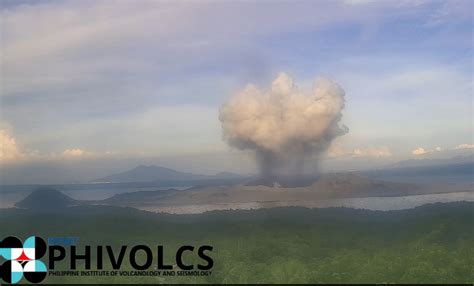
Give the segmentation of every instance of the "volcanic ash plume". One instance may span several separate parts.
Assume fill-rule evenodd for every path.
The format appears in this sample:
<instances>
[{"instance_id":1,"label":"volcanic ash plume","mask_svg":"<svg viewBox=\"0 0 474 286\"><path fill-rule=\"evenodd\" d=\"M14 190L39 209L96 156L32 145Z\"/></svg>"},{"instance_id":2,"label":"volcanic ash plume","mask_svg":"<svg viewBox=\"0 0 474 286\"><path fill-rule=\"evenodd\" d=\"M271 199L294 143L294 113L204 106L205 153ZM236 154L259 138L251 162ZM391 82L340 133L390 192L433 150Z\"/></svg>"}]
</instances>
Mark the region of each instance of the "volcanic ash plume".
<instances>
[{"instance_id":1,"label":"volcanic ash plume","mask_svg":"<svg viewBox=\"0 0 474 286\"><path fill-rule=\"evenodd\" d=\"M325 151L333 139L348 132L348 128L338 124L342 116L341 112L344 107L344 90L333 81L323 78L318 78L314 81L312 94L305 94L300 91L289 76L283 73L273 81L270 91L263 92L253 85L249 85L220 108L219 118L222 125L224 138L231 146L242 150L246 149L255 150L257 160L262 176L294 175L301 174L305 158Z\"/></svg>"}]
</instances>

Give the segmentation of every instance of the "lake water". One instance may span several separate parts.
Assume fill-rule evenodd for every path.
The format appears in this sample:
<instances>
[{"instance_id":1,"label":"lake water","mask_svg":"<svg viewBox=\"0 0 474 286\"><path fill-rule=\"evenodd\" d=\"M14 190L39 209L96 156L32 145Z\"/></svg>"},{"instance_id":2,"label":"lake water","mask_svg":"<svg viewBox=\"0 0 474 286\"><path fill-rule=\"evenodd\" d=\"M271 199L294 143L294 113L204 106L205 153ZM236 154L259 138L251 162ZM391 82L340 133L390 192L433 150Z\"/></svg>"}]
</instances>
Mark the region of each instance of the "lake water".
<instances>
[{"instance_id":1,"label":"lake water","mask_svg":"<svg viewBox=\"0 0 474 286\"><path fill-rule=\"evenodd\" d=\"M253 202L225 204L225 203L220 204L180 205L175 206L145 207L140 209L151 211L179 214L189 214L202 213L207 211L222 210L251 209L294 206L312 208L345 207L358 209L379 210L384 211L408 209L427 204L442 202L474 201L474 192L456 192L454 193L431 194L423 195L418 195L395 197L375 197L359 198L337 199L325 199L310 201L300 201L296 200L292 201Z\"/></svg>"},{"instance_id":2,"label":"lake water","mask_svg":"<svg viewBox=\"0 0 474 286\"><path fill-rule=\"evenodd\" d=\"M474 201L474 191L472 192L459 192L435 194L403 196L397 197L373 197L359 198L337 199L323 199L311 201L302 201L298 200L288 201L254 202L209 204L189 205L157 206L145 206L139 209L150 211L183 214L202 213L208 211L218 210L251 209L294 206L313 208L340 207L344 207L360 209L379 210L385 211L407 209L426 204L441 202ZM108 198L116 194L128 192L165 190L171 188L182 190L189 187L154 187L150 186L142 187L131 187L111 188L108 186L97 184L97 186L84 188L70 189L60 190L65 194L75 199L82 200L99 200ZM8 208L13 207L15 203L26 197L32 191L0 191L0 208Z\"/></svg>"}]
</instances>

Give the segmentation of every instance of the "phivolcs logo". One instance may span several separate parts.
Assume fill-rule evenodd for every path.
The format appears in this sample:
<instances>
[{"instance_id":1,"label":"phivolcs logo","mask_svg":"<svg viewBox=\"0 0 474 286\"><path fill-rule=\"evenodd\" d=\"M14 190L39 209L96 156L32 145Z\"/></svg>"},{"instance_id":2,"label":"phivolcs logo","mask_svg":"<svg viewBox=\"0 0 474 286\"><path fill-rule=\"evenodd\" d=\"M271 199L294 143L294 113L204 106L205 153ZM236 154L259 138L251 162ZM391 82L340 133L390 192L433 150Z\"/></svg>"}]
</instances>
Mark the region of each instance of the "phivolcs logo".
<instances>
[{"instance_id":1,"label":"phivolcs logo","mask_svg":"<svg viewBox=\"0 0 474 286\"><path fill-rule=\"evenodd\" d=\"M45 242L42 238L36 236L32 236L26 239L23 244L19 238L12 236L10 236L0 241L0 256L6 260L4 263L0 265L0 278L8 283L18 283L24 276L27 281L34 283L38 283L44 280L47 274L47 269L45 264L40 259L46 254L47 246Z\"/></svg>"},{"instance_id":2,"label":"phivolcs logo","mask_svg":"<svg viewBox=\"0 0 474 286\"><path fill-rule=\"evenodd\" d=\"M175 265L169 261L165 262L165 249L163 245L158 245L153 249L146 245L138 244L131 247L124 245L115 248L111 245L82 245L79 250L75 243L77 239L73 240L73 243L65 243L70 241L58 238L48 238L48 246L42 238L35 236L30 236L23 242L15 236L9 236L0 241L0 256L6 260L0 267L0 281L14 284L20 282L23 278L32 283L41 283L48 275L59 276L69 275L74 276L90 276L98 273L102 276L185 276L206 276L211 275L214 262L209 253L214 249L209 245L203 245L196 247L189 245L184 245L175 250ZM65 260L68 265L67 271L55 271L55 265ZM84 261L83 269L77 270L78 261ZM48 267L40 260L47 254ZM104 262L109 264L111 269L104 270ZM189 260L193 256L200 260ZM149 269L156 263L153 271ZM134 269L129 271L127 265ZM123 262L128 258L128 263ZM121 270L122 266L127 270Z\"/></svg>"}]
</instances>

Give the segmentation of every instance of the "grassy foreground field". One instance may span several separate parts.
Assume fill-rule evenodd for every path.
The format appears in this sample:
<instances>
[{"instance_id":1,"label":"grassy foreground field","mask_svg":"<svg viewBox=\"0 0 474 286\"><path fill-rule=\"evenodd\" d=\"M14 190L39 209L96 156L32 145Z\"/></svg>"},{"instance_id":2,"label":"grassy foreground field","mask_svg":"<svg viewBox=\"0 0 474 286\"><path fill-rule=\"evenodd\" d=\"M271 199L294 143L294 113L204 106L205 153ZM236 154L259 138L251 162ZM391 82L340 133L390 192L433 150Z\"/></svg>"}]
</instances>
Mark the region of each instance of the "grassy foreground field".
<instances>
[{"instance_id":1,"label":"grassy foreground field","mask_svg":"<svg viewBox=\"0 0 474 286\"><path fill-rule=\"evenodd\" d=\"M427 205L410 210L383 212L335 208L330 209L279 208L266 210L213 212L200 215L167 215L148 213L126 208L98 207L81 207L45 212L22 210L0 210L0 236L14 235L23 239L31 234L43 237L79 236L79 245L91 244L120 245L146 244L152 247L160 244L166 246L165 261L173 263L175 251L179 246L208 244L214 247L212 254L214 265L211 276L205 277L47 277L46 283L164 283L168 282L195 283L420 283L474 283L474 203L461 202L455 203Z\"/></svg>"}]
</instances>

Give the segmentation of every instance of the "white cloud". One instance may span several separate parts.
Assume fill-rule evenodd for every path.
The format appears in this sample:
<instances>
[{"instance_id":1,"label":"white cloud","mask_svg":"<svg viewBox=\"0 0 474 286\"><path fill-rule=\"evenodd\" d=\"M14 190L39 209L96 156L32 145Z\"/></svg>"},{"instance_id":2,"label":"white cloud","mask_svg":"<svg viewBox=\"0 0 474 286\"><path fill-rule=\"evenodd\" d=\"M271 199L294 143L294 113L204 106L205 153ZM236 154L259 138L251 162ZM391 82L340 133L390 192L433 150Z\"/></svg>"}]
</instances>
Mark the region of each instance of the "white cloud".
<instances>
[{"instance_id":1,"label":"white cloud","mask_svg":"<svg viewBox=\"0 0 474 286\"><path fill-rule=\"evenodd\" d=\"M326 153L329 158L336 158L345 156L347 153L344 148L341 142L337 141L332 142Z\"/></svg>"},{"instance_id":2,"label":"white cloud","mask_svg":"<svg viewBox=\"0 0 474 286\"><path fill-rule=\"evenodd\" d=\"M472 20L473 2L470 0L458 0L454 1L452 0L450 1L443 1L441 5L431 14L427 21L426 25L431 27L449 24L457 22L461 20Z\"/></svg>"},{"instance_id":3,"label":"white cloud","mask_svg":"<svg viewBox=\"0 0 474 286\"><path fill-rule=\"evenodd\" d=\"M417 156L419 156L433 153L437 152L441 152L443 149L440 147L438 146L433 149L429 150L428 148L428 150L422 147L419 147L415 149L412 151L412 155Z\"/></svg>"},{"instance_id":4,"label":"white cloud","mask_svg":"<svg viewBox=\"0 0 474 286\"><path fill-rule=\"evenodd\" d=\"M352 154L356 157L379 157L377 158L384 157L389 157L393 156L391 150L387 147L376 147L374 148L358 148L353 150Z\"/></svg>"},{"instance_id":5,"label":"white cloud","mask_svg":"<svg viewBox=\"0 0 474 286\"><path fill-rule=\"evenodd\" d=\"M380 6L393 7L391 8L404 7L411 8L419 6L426 4L427 0L405 0L391 1L369 0L345 0L344 3L348 5L362 5L360 6L376 4Z\"/></svg>"},{"instance_id":6,"label":"white cloud","mask_svg":"<svg viewBox=\"0 0 474 286\"><path fill-rule=\"evenodd\" d=\"M77 148L72 148L74 149L66 149L62 154L67 157L82 157L87 154L89 154L89 153L81 149Z\"/></svg>"},{"instance_id":7,"label":"white cloud","mask_svg":"<svg viewBox=\"0 0 474 286\"><path fill-rule=\"evenodd\" d=\"M371 3L372 3L376 0L346 0L345 3L349 5L363 5Z\"/></svg>"},{"instance_id":8,"label":"white cloud","mask_svg":"<svg viewBox=\"0 0 474 286\"><path fill-rule=\"evenodd\" d=\"M428 151L427 151L423 148L421 147L419 147L417 148L412 151L412 154L416 156L423 155L428 153Z\"/></svg>"},{"instance_id":9,"label":"white cloud","mask_svg":"<svg viewBox=\"0 0 474 286\"><path fill-rule=\"evenodd\" d=\"M17 144L16 140L5 130L0 130L0 162L9 162L13 161L18 160L24 157L24 155L20 150L19 146Z\"/></svg>"},{"instance_id":10,"label":"white cloud","mask_svg":"<svg viewBox=\"0 0 474 286\"><path fill-rule=\"evenodd\" d=\"M327 152L327 156L330 158L359 157L384 158L394 156L390 148L386 146L372 147L363 147L356 148L351 151L346 151L340 142L336 141L330 146Z\"/></svg>"},{"instance_id":11,"label":"white cloud","mask_svg":"<svg viewBox=\"0 0 474 286\"><path fill-rule=\"evenodd\" d=\"M20 161L42 161L81 158L85 157L89 158L112 155L113 153L109 151L99 154L94 153L78 148L72 148L64 150L61 154L55 153L42 153L37 150L23 150L19 145L16 139L11 136L8 131L4 129L0 129L0 163L14 163Z\"/></svg>"},{"instance_id":12,"label":"white cloud","mask_svg":"<svg viewBox=\"0 0 474 286\"><path fill-rule=\"evenodd\" d=\"M421 147L415 148L417 149L412 150L412 155L417 156L422 156L438 154L438 153L447 156L453 156L453 154L459 154L464 152L462 151L470 152L470 149L474 149L474 144L473 144L463 143L465 144L460 144L454 147L444 148L442 148L438 146L432 149L428 149Z\"/></svg>"},{"instance_id":13,"label":"white cloud","mask_svg":"<svg viewBox=\"0 0 474 286\"><path fill-rule=\"evenodd\" d=\"M453 148L455 150L468 149L472 149L474 148L474 144L461 144Z\"/></svg>"}]
</instances>

